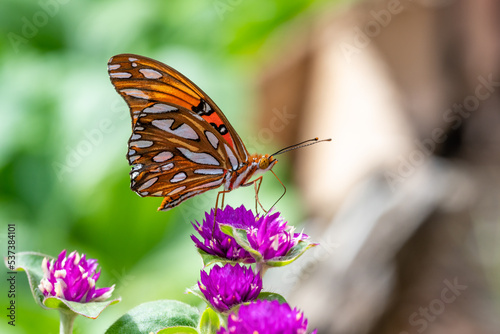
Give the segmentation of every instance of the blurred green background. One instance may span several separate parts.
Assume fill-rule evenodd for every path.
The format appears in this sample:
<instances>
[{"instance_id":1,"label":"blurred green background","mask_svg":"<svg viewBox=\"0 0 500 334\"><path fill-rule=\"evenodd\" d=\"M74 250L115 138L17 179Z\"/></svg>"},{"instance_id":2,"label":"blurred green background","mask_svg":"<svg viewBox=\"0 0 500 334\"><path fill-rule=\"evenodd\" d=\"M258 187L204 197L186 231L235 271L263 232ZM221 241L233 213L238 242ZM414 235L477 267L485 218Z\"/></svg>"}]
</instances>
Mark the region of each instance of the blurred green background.
<instances>
[{"instance_id":1,"label":"blurred green background","mask_svg":"<svg viewBox=\"0 0 500 334\"><path fill-rule=\"evenodd\" d=\"M175 299L198 305L197 299L184 294L184 289L196 282L202 265L189 237L192 232L190 221L203 219L204 212L214 206L216 191L198 197L169 212L157 212L161 199L139 197L129 189L129 167L125 157L131 129L128 109L109 81L106 62L113 55L126 52L148 56L173 66L205 90L226 114L249 148L258 147L269 153L280 148L278 144L251 143L248 139L257 128L254 92L256 74L269 56L279 51L278 41L269 37L298 16L319 11L332 1L236 0L196 1L189 0L149 1L44 0L38 1L2 0L0 6L0 98L2 102L0 128L0 211L2 255L6 248L7 223L16 223L17 251L35 251L55 256L63 249L77 250L99 260L103 272L97 286L116 284L115 296L122 296L122 302L108 309L96 320L77 318L74 333L101 333L126 311L144 302L159 299ZM0 333L58 333L58 312L42 310L33 300L24 274L19 274L17 284L17 320L15 329L8 325L4 315L0 323ZM298 197L289 179L286 156L282 156L276 170L288 187L289 192L278 208L292 224L298 222L301 214ZM265 178L262 200L269 205L280 195L282 188L271 175ZM253 189L240 189L226 197L230 204L253 206ZM2 308L8 304L6 282L2 277L0 289Z\"/></svg>"}]
</instances>

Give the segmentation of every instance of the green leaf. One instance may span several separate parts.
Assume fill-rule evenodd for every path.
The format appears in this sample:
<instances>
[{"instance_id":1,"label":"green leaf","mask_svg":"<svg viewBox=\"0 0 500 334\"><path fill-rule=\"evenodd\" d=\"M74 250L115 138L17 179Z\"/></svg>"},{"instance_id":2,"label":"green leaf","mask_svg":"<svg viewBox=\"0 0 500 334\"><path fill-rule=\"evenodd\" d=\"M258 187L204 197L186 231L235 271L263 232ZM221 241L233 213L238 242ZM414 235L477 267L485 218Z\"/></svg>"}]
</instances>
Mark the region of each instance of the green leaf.
<instances>
[{"instance_id":1,"label":"green leaf","mask_svg":"<svg viewBox=\"0 0 500 334\"><path fill-rule=\"evenodd\" d=\"M239 245L251 254L252 257L258 262L262 262L262 255L258 251L251 247L247 237L247 231L244 229L236 228L230 225L220 224L220 228L222 232L234 238L238 245Z\"/></svg>"},{"instance_id":2,"label":"green leaf","mask_svg":"<svg viewBox=\"0 0 500 334\"><path fill-rule=\"evenodd\" d=\"M159 332L164 333L197 333L196 328L198 324L200 316L199 311L195 308L187 304L173 300L157 300L159 301L148 302L137 306L121 317L106 331L106 334L125 333L142 333L146 334ZM179 330L178 332L164 331L168 329ZM190 332L186 327L194 329Z\"/></svg>"},{"instance_id":3,"label":"green leaf","mask_svg":"<svg viewBox=\"0 0 500 334\"><path fill-rule=\"evenodd\" d=\"M117 303L122 299L118 298L113 300L98 302L81 303L70 301L55 297L46 297L39 291L38 286L44 276L42 266L42 262L45 257L50 261L53 257L44 254L32 252L21 252L16 255L16 263L13 267L9 265L6 258L5 259L6 265L9 269L19 271L25 271L27 275L31 291L37 303L42 307L46 309L61 309L65 311L71 311L83 316L94 319L98 317L105 308L113 304Z\"/></svg>"},{"instance_id":4,"label":"green leaf","mask_svg":"<svg viewBox=\"0 0 500 334\"><path fill-rule=\"evenodd\" d=\"M296 260L309 249L318 245L317 243L312 243L305 241L299 241L297 245L291 249L285 256L271 260L266 261L266 265L270 267L281 267L290 264Z\"/></svg>"},{"instance_id":5,"label":"green leaf","mask_svg":"<svg viewBox=\"0 0 500 334\"><path fill-rule=\"evenodd\" d=\"M297 245L291 249L289 251L286 255L281 257L270 260L263 260L262 255L258 251L251 247L247 237L247 231L243 229L236 228L230 225L220 224L221 231L226 234L234 238L237 243L243 248L250 253L257 263L264 262L266 266L271 267L279 267L287 265L295 261L296 260L309 249L318 245L317 243L313 243L306 241L299 241Z\"/></svg>"},{"instance_id":6,"label":"green leaf","mask_svg":"<svg viewBox=\"0 0 500 334\"><path fill-rule=\"evenodd\" d=\"M220 320L218 315L213 309L209 308L207 308L202 314L199 326L200 330L200 334L213 334L217 332L220 328L221 326Z\"/></svg>"},{"instance_id":7,"label":"green leaf","mask_svg":"<svg viewBox=\"0 0 500 334\"><path fill-rule=\"evenodd\" d=\"M174 327L171 327L163 329L158 331L157 334L198 334L199 332L195 329L191 327L183 326L178 326Z\"/></svg>"},{"instance_id":8,"label":"green leaf","mask_svg":"<svg viewBox=\"0 0 500 334\"><path fill-rule=\"evenodd\" d=\"M69 310L80 315L84 316L88 318L96 319L100 315L103 310L109 306L117 303L121 301L121 298L117 298L117 299L99 302L95 302L81 303L72 301L68 301L60 298L54 297L47 297L43 302L47 308Z\"/></svg>"},{"instance_id":9,"label":"green leaf","mask_svg":"<svg viewBox=\"0 0 500 334\"><path fill-rule=\"evenodd\" d=\"M257 299L262 300L266 300L270 301L277 300L280 304L287 303L287 302L285 298L279 294L270 292L262 292L258 295Z\"/></svg>"},{"instance_id":10,"label":"green leaf","mask_svg":"<svg viewBox=\"0 0 500 334\"><path fill-rule=\"evenodd\" d=\"M203 301L209 305L209 303L206 299L204 295L199 288L200 287L196 284L190 288L187 288L186 291L187 294L192 294L198 297L203 300Z\"/></svg>"},{"instance_id":11,"label":"green leaf","mask_svg":"<svg viewBox=\"0 0 500 334\"><path fill-rule=\"evenodd\" d=\"M230 313L238 309L241 305L242 304L238 304L234 306L229 310L222 312L220 312L215 309L213 309L211 304L200 290L197 284L192 287L186 289L186 293L195 295L206 303L208 308L210 308L221 317L225 317Z\"/></svg>"},{"instance_id":12,"label":"green leaf","mask_svg":"<svg viewBox=\"0 0 500 334\"><path fill-rule=\"evenodd\" d=\"M213 264L218 263L223 263L221 264L230 263L234 265L235 264L239 261L235 261L229 260L225 258L219 257L215 255L208 254L208 253L202 250L197 248L198 252L202 258L203 266L206 267Z\"/></svg>"},{"instance_id":13,"label":"green leaf","mask_svg":"<svg viewBox=\"0 0 500 334\"><path fill-rule=\"evenodd\" d=\"M38 290L38 286L40 282L44 275L41 265L44 257L47 257L49 260L54 258L53 257L39 253L33 252L21 252L16 254L15 262L14 264L10 263L7 257L4 258L4 261L7 268L12 271L25 271L27 275L31 291L35 300L41 307L46 308L43 303L44 295Z\"/></svg>"}]
</instances>

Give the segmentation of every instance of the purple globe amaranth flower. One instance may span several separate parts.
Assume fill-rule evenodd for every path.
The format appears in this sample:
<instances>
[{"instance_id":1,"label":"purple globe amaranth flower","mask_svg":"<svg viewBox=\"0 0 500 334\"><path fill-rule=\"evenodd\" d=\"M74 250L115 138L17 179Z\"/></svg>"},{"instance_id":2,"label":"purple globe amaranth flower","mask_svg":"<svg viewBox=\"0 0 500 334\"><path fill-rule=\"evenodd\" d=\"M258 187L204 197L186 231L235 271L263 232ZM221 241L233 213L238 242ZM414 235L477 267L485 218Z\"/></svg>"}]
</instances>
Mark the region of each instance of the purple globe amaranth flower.
<instances>
[{"instance_id":1,"label":"purple globe amaranth flower","mask_svg":"<svg viewBox=\"0 0 500 334\"><path fill-rule=\"evenodd\" d=\"M199 288L213 308L220 312L224 312L228 311L233 307L242 303L251 301L256 299L262 289L262 279L258 273L254 274L251 268L244 266L227 264L222 267L215 265L208 274L204 271L201 271L201 279L198 283Z\"/></svg>"},{"instance_id":2,"label":"purple globe amaranth flower","mask_svg":"<svg viewBox=\"0 0 500 334\"><path fill-rule=\"evenodd\" d=\"M96 289L95 284L100 275L100 271L96 273L96 269L98 264L96 259L86 259L85 254L80 256L75 250L66 258L66 250L62 250L55 262L53 258L50 262L47 258L43 258L42 265L44 275L38 287L45 297L58 297L69 301L82 302L89 302L102 301L108 299L111 295L115 286Z\"/></svg>"},{"instance_id":3,"label":"purple globe amaranth flower","mask_svg":"<svg viewBox=\"0 0 500 334\"><path fill-rule=\"evenodd\" d=\"M301 241L308 239L308 235L301 233L294 233L294 228L290 226L284 221L279 212L267 215L263 217L254 215L251 210L246 210L243 205L235 209L228 205L223 209L218 209L216 217L217 221L215 229L213 228L214 220L214 210L211 210L210 214L206 213L202 226L197 222L193 226L197 229L204 242L199 241L195 236L191 236L197 247L209 254L218 256L230 260L239 261L247 263L254 263L255 259L242 247L236 243L234 239L223 233L220 229L219 224L229 225L236 228L247 230L247 236L250 246L261 254L264 260L274 259L285 255L295 246Z\"/></svg>"},{"instance_id":4,"label":"purple globe amaranth flower","mask_svg":"<svg viewBox=\"0 0 500 334\"><path fill-rule=\"evenodd\" d=\"M239 309L237 314L231 313L228 319L227 328L221 327L216 334L252 334L256 333L261 334L303 334L307 333L307 328L308 320L304 317L303 313L296 309L292 310L288 304L281 304L277 301L259 300L246 305L242 305ZM318 330L314 330L311 334L316 334Z\"/></svg>"},{"instance_id":5,"label":"purple globe amaranth flower","mask_svg":"<svg viewBox=\"0 0 500 334\"><path fill-rule=\"evenodd\" d=\"M251 211L245 209L243 205L235 209L228 205L222 210L217 208L217 222L214 230L214 212L213 208L209 213L205 213L205 218L201 224L197 222L193 225L203 239L203 242L199 240L192 234L191 238L195 243L197 248L204 251L209 254L230 260L253 264L255 260L248 252L235 242L235 239L225 234L220 230L219 223L231 225L240 228L246 228L255 224L255 217Z\"/></svg>"}]
</instances>

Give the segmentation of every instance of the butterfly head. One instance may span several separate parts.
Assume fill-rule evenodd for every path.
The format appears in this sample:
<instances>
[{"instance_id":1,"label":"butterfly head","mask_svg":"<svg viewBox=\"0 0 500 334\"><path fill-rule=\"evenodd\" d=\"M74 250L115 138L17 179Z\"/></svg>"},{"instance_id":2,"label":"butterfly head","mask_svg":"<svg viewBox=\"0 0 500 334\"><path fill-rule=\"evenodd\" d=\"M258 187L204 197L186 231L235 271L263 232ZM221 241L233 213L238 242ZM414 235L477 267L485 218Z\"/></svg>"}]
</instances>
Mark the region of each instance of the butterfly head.
<instances>
[{"instance_id":1,"label":"butterfly head","mask_svg":"<svg viewBox=\"0 0 500 334\"><path fill-rule=\"evenodd\" d=\"M271 155L267 154L260 156L258 164L259 170L263 171L264 172L269 170L273 168L273 167L277 162L278 160Z\"/></svg>"}]
</instances>

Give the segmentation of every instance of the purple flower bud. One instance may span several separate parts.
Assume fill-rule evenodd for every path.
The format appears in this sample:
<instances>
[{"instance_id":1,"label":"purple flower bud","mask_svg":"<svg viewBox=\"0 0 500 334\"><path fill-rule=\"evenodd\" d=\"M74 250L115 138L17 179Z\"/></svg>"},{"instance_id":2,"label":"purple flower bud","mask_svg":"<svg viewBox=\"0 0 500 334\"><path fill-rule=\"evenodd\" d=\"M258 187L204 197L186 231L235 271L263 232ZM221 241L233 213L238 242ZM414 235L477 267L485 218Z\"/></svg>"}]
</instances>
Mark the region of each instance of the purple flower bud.
<instances>
[{"instance_id":1,"label":"purple flower bud","mask_svg":"<svg viewBox=\"0 0 500 334\"><path fill-rule=\"evenodd\" d=\"M193 235L191 237L198 248L209 254L230 260L251 263L255 262L250 253L237 244L234 239L221 232L219 224L229 225L241 229L246 229L248 240L252 248L259 252L264 260L275 259L285 255L295 246L301 241L308 239L308 235L301 233L294 233L294 228L290 226L284 221L279 212L267 215L263 217L254 215L251 210L246 210L243 205L235 209L228 205L223 210L218 209L216 218L217 218L215 229L213 228L214 220L214 210L205 214L205 218L201 225L197 222L193 225L203 239L203 242L199 240Z\"/></svg>"},{"instance_id":2,"label":"purple flower bud","mask_svg":"<svg viewBox=\"0 0 500 334\"><path fill-rule=\"evenodd\" d=\"M66 250L63 250L55 261L44 258L42 262L42 267L44 275L38 287L45 297L58 297L69 301L82 302L88 302L103 301L109 298L113 291L115 286L104 288L96 289L95 285L100 275L100 271L96 273L96 269L98 264L96 259L86 259L85 255L80 256L75 250L66 258Z\"/></svg>"},{"instance_id":3,"label":"purple flower bud","mask_svg":"<svg viewBox=\"0 0 500 334\"><path fill-rule=\"evenodd\" d=\"M242 305L239 309L237 314L231 313L228 318L227 329L223 327L218 330L217 334L252 334L256 333L263 334L306 334L308 321L300 311L296 309L292 310L288 304L281 304L277 301L258 300L247 305ZM314 330L311 334L316 334L318 330Z\"/></svg>"},{"instance_id":4,"label":"purple flower bud","mask_svg":"<svg viewBox=\"0 0 500 334\"><path fill-rule=\"evenodd\" d=\"M198 283L199 288L213 308L220 312L225 312L237 305L242 303L251 301L256 299L262 289L262 280L259 274L254 274L252 269L238 264L234 266L227 264L222 267L216 265L212 267L208 275L205 271L201 271L201 279Z\"/></svg>"}]
</instances>

